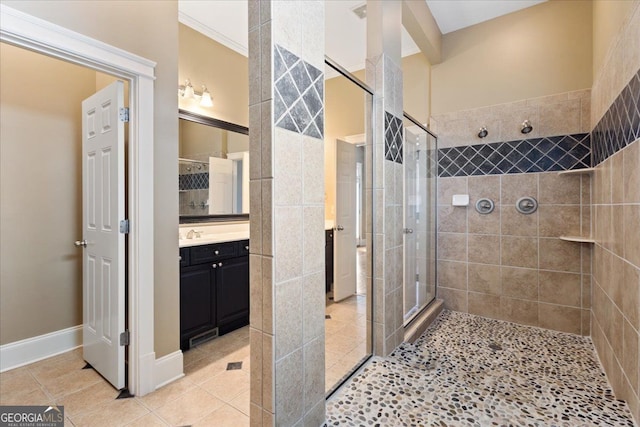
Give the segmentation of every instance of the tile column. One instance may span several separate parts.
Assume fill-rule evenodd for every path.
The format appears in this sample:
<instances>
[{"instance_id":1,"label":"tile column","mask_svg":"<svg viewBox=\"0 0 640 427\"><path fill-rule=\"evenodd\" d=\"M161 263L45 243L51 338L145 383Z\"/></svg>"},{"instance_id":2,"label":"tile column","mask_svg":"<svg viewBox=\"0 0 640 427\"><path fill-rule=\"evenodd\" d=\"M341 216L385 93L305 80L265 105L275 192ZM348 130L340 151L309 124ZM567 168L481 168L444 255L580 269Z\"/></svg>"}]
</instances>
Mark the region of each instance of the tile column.
<instances>
[{"instance_id":1,"label":"tile column","mask_svg":"<svg viewBox=\"0 0 640 427\"><path fill-rule=\"evenodd\" d=\"M367 46L366 83L374 89L373 113L367 115L367 120L373 120L373 157L373 176L372 189L374 206L373 225L374 240L368 239L375 246L367 253L373 255L374 299L373 327L374 345L374 354L383 356L388 354L404 340L403 314L403 153L403 111L401 53L402 2L369 0L367 4Z\"/></svg>"},{"instance_id":2,"label":"tile column","mask_svg":"<svg viewBox=\"0 0 640 427\"><path fill-rule=\"evenodd\" d=\"M250 155L251 203L250 209L251 363L251 426L323 425L325 418L325 344L324 321L325 305L324 282L324 74L324 3L320 1L287 1L249 0Z\"/></svg>"}]
</instances>

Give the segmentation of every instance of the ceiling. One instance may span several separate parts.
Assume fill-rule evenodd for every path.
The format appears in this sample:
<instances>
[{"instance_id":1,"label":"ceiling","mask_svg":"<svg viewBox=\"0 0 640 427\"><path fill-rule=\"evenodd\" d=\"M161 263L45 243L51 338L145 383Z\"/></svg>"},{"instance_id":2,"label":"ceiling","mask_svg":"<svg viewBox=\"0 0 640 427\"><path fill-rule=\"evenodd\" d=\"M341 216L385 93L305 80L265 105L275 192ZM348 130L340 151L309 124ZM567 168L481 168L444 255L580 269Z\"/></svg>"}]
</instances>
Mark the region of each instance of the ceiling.
<instances>
[{"instance_id":1,"label":"ceiling","mask_svg":"<svg viewBox=\"0 0 640 427\"><path fill-rule=\"evenodd\" d=\"M246 0L220 0L212 1L190 0L179 0L179 21L185 24L245 56L248 51L248 5ZM364 4L365 0L341 0L339 1L325 1L325 38L326 54L349 71L355 71L364 68L366 49L366 19L361 19L351 11ZM426 0L429 7L440 29L443 34L541 3L546 0ZM409 35L403 27L402 42L402 56L406 56L419 52L418 48Z\"/></svg>"}]
</instances>

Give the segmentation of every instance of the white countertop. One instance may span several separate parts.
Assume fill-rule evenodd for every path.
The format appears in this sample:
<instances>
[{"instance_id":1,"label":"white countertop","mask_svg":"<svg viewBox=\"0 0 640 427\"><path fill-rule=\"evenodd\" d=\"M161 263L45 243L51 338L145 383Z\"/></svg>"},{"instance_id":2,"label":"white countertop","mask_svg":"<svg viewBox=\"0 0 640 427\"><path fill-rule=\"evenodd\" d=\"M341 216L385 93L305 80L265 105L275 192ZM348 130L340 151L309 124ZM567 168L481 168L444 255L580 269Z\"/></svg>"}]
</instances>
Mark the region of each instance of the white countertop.
<instances>
[{"instance_id":1,"label":"white countertop","mask_svg":"<svg viewBox=\"0 0 640 427\"><path fill-rule=\"evenodd\" d=\"M249 222L242 222L240 223L234 222L232 223L208 224L184 224L179 226L179 248L186 247L234 241L249 239ZM186 237L190 230L200 232L200 237L195 237L198 233L194 233L194 238L188 239Z\"/></svg>"}]
</instances>

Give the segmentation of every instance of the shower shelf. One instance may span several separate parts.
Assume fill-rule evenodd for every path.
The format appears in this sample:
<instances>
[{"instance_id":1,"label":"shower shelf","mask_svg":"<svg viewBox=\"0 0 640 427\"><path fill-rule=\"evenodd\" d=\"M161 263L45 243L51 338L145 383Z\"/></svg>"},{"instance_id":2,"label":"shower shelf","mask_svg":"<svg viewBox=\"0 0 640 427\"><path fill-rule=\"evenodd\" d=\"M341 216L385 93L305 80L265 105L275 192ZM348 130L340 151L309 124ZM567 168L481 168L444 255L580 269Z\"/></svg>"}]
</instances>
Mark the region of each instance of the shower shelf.
<instances>
[{"instance_id":1,"label":"shower shelf","mask_svg":"<svg viewBox=\"0 0 640 427\"><path fill-rule=\"evenodd\" d=\"M583 243L595 243L595 240L591 238L584 237L578 236L560 236L559 239L566 241L576 242Z\"/></svg>"},{"instance_id":2,"label":"shower shelf","mask_svg":"<svg viewBox=\"0 0 640 427\"><path fill-rule=\"evenodd\" d=\"M591 174L594 170L595 172L595 168L584 168L580 169L577 169L561 171L558 172L559 175L566 175Z\"/></svg>"}]
</instances>

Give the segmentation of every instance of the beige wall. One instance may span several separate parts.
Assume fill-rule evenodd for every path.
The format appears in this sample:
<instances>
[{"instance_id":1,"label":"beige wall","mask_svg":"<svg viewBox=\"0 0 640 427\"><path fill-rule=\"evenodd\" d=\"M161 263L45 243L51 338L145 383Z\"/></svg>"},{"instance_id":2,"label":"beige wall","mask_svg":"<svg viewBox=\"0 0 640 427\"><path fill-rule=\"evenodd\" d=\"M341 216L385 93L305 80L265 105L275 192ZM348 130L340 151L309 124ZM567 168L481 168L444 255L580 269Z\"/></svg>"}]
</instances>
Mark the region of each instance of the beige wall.
<instances>
[{"instance_id":1,"label":"beige wall","mask_svg":"<svg viewBox=\"0 0 640 427\"><path fill-rule=\"evenodd\" d=\"M427 124L429 119L431 107L431 66L426 57L421 53L402 58L403 80L403 110L423 124Z\"/></svg>"},{"instance_id":2,"label":"beige wall","mask_svg":"<svg viewBox=\"0 0 640 427\"><path fill-rule=\"evenodd\" d=\"M592 65L591 30L592 10L590 0L569 1L554 0L444 35L443 39L443 62L432 67L432 114L463 110L592 87Z\"/></svg>"},{"instance_id":3,"label":"beige wall","mask_svg":"<svg viewBox=\"0 0 640 427\"><path fill-rule=\"evenodd\" d=\"M178 38L177 1L171 0L156 2L141 1L111 2L90 0L84 1L22 1L8 0L4 4L157 62L154 99L154 211L155 337L156 358L179 349L179 290L177 229L178 225L177 157L178 153L177 89L178 75Z\"/></svg>"},{"instance_id":4,"label":"beige wall","mask_svg":"<svg viewBox=\"0 0 640 427\"><path fill-rule=\"evenodd\" d=\"M233 123L248 126L249 101L248 90L248 58L230 49L183 24L179 24L179 42L178 73L179 83L183 85L186 79L190 79L196 91L202 91L202 84L205 84L211 93L214 105L208 108L200 107L196 101L180 100L180 108Z\"/></svg>"},{"instance_id":5,"label":"beige wall","mask_svg":"<svg viewBox=\"0 0 640 427\"><path fill-rule=\"evenodd\" d=\"M82 252L73 246L73 241L81 237L81 101L95 92L96 72L2 43L0 47L0 149L0 249L2 256L0 273L0 345L75 326L82 323Z\"/></svg>"},{"instance_id":6,"label":"beige wall","mask_svg":"<svg viewBox=\"0 0 640 427\"><path fill-rule=\"evenodd\" d=\"M620 28L624 25L625 21L637 4L632 0L593 0L593 61L592 70L594 78L601 72L607 58L606 57L620 32Z\"/></svg>"}]
</instances>

